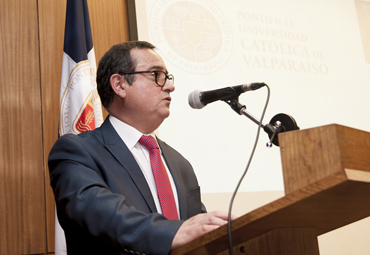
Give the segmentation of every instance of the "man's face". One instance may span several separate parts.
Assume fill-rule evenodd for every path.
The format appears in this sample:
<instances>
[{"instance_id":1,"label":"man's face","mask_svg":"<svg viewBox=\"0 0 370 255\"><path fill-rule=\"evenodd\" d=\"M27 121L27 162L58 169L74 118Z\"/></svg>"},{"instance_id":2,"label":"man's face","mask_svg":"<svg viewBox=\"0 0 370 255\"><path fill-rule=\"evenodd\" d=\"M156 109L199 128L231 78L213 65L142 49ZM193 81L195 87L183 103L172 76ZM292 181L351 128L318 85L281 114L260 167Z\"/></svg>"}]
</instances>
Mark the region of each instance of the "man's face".
<instances>
[{"instance_id":1,"label":"man's face","mask_svg":"<svg viewBox=\"0 0 370 255\"><path fill-rule=\"evenodd\" d=\"M134 81L131 85L125 87L126 93L125 104L126 108L131 114L135 114L135 119L142 122L154 120L158 121L158 120L162 121L170 115L170 105L171 99L170 94L175 88L171 81L167 80L163 87L157 86L154 73L141 73L139 74L135 74ZM162 59L154 50L148 49L136 49L136 48L129 51L136 64L135 72L144 71L163 71L167 73L166 67Z\"/></svg>"}]
</instances>

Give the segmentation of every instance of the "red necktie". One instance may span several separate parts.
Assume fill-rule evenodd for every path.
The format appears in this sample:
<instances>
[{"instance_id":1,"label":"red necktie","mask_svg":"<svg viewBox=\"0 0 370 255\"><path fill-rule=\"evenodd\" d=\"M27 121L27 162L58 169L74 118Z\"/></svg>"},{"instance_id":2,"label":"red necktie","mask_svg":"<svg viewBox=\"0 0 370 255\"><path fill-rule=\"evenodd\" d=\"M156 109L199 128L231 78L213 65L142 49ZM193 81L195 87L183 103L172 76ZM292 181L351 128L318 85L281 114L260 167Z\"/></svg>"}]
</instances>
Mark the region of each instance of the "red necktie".
<instances>
[{"instance_id":1,"label":"red necktie","mask_svg":"<svg viewBox=\"0 0 370 255\"><path fill-rule=\"evenodd\" d=\"M162 214L167 218L171 220L178 220L178 215L175 201L171 186L168 175L165 167L162 161L160 153L159 148L154 137L152 136L144 136L144 135L140 138L139 143L144 146L149 150L150 162L156 185L158 196L162 211Z\"/></svg>"}]
</instances>

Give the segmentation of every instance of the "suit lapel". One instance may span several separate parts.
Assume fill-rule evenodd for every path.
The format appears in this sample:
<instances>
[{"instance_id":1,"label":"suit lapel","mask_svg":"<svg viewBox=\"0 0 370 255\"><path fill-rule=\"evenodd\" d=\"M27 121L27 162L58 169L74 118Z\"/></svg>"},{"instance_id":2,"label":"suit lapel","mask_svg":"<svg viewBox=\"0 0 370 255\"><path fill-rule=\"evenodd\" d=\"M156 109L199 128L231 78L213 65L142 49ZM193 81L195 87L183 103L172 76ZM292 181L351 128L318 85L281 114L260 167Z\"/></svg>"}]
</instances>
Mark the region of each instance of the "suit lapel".
<instances>
[{"instance_id":1,"label":"suit lapel","mask_svg":"<svg viewBox=\"0 0 370 255\"><path fill-rule=\"evenodd\" d=\"M167 165L171 173L173 178L176 185L179 201L180 218L183 219L187 219L187 213L186 194L186 189L181 175L181 171L176 161L175 161L173 156L171 155L172 153L168 145L164 142L157 138L158 143L161 149Z\"/></svg>"},{"instance_id":2,"label":"suit lapel","mask_svg":"<svg viewBox=\"0 0 370 255\"><path fill-rule=\"evenodd\" d=\"M134 183L138 188L151 211L152 212L157 212L156 208L151 192L144 176L140 168L132 154L117 133L110 122L108 116L101 126L101 131L104 142L106 147L110 152L129 174L131 177Z\"/></svg>"}]
</instances>

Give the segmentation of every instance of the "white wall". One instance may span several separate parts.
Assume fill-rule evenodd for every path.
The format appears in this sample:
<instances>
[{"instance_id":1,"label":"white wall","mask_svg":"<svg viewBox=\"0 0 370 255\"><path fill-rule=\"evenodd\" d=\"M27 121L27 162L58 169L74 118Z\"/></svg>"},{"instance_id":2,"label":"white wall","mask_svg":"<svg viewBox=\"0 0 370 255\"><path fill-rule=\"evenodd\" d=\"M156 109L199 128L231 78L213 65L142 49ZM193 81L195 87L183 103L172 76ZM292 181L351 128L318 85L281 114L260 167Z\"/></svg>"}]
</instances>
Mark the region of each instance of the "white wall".
<instances>
[{"instance_id":1,"label":"white wall","mask_svg":"<svg viewBox=\"0 0 370 255\"><path fill-rule=\"evenodd\" d=\"M215 102L200 110L191 109L187 102L188 94L195 90L209 90L246 83L261 81L267 83L271 89L271 97L264 123L268 123L273 116L281 112L293 115L301 129L336 123L370 132L370 120L368 116L370 88L370 2L356 0L262 0L258 1L246 0L241 1L235 0L136 0L139 39L149 41L156 45L165 62L170 73L174 74L176 90L172 95L171 116L164 122L159 130L159 136L183 154L192 163L200 183L208 209L228 209L228 199L214 200L222 194L226 197L230 196L245 168L251 151L258 126L245 117L237 115L225 102ZM268 140L267 135L262 131L258 147L250 168L240 188L241 194L248 194L246 202L260 207L261 194L266 194L266 203L280 196L284 188L282 174L279 148L275 146L269 149L264 146ZM266 88L240 95L240 103L245 104L248 111L257 117L261 115L267 94ZM321 254L349 254L343 246L348 236L344 230L344 235L330 237L331 233L319 238ZM370 248L366 239L369 235L369 220L356 225L361 229L355 237L362 245L359 249L364 251ZM238 200L233 207L239 212L245 203ZM334 242L339 249L333 248ZM366 254L360 252L350 254Z\"/></svg>"}]
</instances>

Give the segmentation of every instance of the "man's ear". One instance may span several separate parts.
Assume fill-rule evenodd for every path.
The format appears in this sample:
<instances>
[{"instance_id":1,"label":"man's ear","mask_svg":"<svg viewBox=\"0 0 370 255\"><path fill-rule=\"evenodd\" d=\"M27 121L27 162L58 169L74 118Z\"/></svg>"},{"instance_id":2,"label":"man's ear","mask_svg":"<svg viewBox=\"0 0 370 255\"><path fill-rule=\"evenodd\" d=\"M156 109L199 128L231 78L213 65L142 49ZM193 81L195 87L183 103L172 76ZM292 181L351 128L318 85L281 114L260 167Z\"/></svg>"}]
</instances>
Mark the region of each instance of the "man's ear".
<instances>
[{"instance_id":1,"label":"man's ear","mask_svg":"<svg viewBox=\"0 0 370 255\"><path fill-rule=\"evenodd\" d=\"M125 77L118 74L113 74L110 78L110 84L112 88L116 95L120 97L120 98L124 98L126 97L126 93L125 86L127 83L127 81L123 78Z\"/></svg>"}]
</instances>

